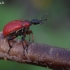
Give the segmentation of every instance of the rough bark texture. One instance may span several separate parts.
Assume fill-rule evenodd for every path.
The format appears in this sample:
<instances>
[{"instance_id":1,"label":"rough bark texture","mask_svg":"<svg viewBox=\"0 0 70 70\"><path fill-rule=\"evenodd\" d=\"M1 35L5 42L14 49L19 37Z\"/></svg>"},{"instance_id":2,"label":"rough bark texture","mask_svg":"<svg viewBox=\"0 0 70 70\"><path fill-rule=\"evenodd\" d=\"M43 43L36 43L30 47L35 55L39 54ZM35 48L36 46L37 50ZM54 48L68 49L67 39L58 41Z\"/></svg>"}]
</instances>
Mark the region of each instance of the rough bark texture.
<instances>
[{"instance_id":1,"label":"rough bark texture","mask_svg":"<svg viewBox=\"0 0 70 70\"><path fill-rule=\"evenodd\" d=\"M35 65L43 66L47 68L48 67L55 70L70 70L70 50L65 49L56 47L54 46L50 46L46 44L35 43L29 42L28 41L29 47L24 49L22 45L21 41L15 41L17 40L11 41L12 48L11 49L10 48L8 44L7 40L4 38L2 32L0 32L0 57L1 59L5 59L14 61L22 63L34 64ZM9 54L8 51L10 49L10 50Z\"/></svg>"}]
</instances>

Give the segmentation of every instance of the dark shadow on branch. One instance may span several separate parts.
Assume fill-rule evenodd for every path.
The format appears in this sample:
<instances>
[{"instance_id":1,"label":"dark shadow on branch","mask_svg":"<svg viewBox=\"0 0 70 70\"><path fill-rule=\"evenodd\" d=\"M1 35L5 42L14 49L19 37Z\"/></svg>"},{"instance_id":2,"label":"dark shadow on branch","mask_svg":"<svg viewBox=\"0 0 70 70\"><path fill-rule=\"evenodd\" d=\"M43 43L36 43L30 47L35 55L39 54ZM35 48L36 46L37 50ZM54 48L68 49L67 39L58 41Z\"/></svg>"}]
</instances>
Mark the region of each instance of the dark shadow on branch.
<instances>
[{"instance_id":1,"label":"dark shadow on branch","mask_svg":"<svg viewBox=\"0 0 70 70\"><path fill-rule=\"evenodd\" d=\"M0 32L0 57L1 59L5 59L14 61L22 63L32 64L35 65L42 66L47 68L48 67L55 70L70 70L70 50L65 49L52 46L46 45L48 44L44 44L36 43L28 42L29 46L27 49L23 49L22 43L19 41L13 40L15 41L11 41L12 49L11 47L10 51L8 55L7 53L9 49L9 46L7 41L3 36L2 32Z\"/></svg>"}]
</instances>

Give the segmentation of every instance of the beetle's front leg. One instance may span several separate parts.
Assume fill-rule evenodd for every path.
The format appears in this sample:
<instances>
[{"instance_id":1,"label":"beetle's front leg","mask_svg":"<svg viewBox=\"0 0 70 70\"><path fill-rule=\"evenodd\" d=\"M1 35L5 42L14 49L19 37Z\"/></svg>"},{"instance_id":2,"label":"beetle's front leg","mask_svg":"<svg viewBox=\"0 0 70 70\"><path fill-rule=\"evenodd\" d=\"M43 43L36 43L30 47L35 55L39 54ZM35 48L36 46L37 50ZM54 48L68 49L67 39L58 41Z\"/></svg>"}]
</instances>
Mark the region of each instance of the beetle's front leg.
<instances>
[{"instance_id":1,"label":"beetle's front leg","mask_svg":"<svg viewBox=\"0 0 70 70\"><path fill-rule=\"evenodd\" d=\"M29 41L30 39L30 34L32 34L32 40L34 43L34 36L32 30L28 30L27 29L26 34L29 34Z\"/></svg>"},{"instance_id":2,"label":"beetle's front leg","mask_svg":"<svg viewBox=\"0 0 70 70\"><path fill-rule=\"evenodd\" d=\"M32 40L34 43L34 36L32 30L29 30L30 34L32 34Z\"/></svg>"}]
</instances>

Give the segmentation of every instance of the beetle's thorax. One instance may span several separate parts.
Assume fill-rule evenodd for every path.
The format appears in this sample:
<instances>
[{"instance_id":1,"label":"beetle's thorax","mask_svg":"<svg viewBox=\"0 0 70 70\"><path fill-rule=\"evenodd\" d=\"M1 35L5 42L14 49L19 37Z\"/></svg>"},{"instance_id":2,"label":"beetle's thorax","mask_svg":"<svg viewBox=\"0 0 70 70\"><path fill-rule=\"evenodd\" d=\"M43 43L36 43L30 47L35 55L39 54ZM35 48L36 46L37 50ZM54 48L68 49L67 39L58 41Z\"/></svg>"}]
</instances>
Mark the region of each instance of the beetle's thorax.
<instances>
[{"instance_id":1,"label":"beetle's thorax","mask_svg":"<svg viewBox=\"0 0 70 70\"><path fill-rule=\"evenodd\" d=\"M31 24L30 21L26 20L25 19L22 23L22 24L25 29L29 28Z\"/></svg>"}]
</instances>

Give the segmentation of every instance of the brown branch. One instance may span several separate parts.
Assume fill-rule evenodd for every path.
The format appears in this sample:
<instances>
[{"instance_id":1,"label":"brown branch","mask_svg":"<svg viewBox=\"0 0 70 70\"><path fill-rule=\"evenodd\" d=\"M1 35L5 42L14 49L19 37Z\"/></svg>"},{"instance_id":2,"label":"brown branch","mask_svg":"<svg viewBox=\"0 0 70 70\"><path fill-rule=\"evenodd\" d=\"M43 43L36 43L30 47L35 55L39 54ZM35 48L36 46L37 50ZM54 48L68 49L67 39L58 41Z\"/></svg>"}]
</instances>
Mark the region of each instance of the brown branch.
<instances>
[{"instance_id":1,"label":"brown branch","mask_svg":"<svg viewBox=\"0 0 70 70\"><path fill-rule=\"evenodd\" d=\"M70 70L70 50L65 49L56 47L43 44L35 43L28 42L29 46L27 49L23 49L22 43L19 41L15 41L17 40L11 41L11 43L12 47L8 55L7 53L9 49L9 46L7 41L3 36L2 32L0 32L0 57L1 59L5 59L14 61L22 63L32 64L46 67L47 68L48 67L55 70Z\"/></svg>"}]
</instances>

